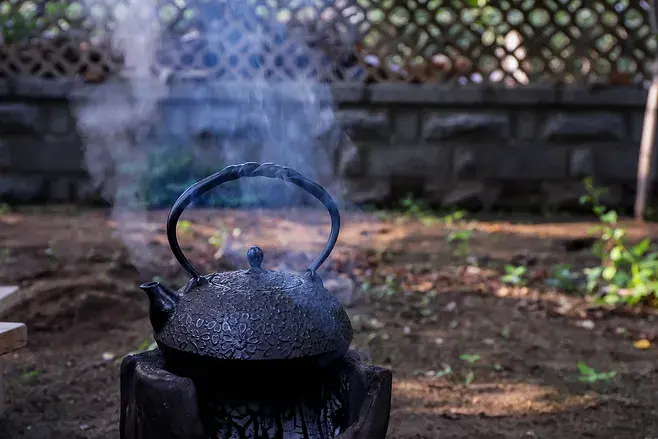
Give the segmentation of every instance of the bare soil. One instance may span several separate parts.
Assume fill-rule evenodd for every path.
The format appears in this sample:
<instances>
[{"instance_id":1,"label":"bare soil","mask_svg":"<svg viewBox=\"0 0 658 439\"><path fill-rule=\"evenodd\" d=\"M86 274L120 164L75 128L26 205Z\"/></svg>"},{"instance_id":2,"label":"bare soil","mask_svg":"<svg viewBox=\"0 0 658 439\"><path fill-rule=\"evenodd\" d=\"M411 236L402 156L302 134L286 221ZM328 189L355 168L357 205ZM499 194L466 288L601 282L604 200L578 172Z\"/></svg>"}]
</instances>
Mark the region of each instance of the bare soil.
<instances>
[{"instance_id":1,"label":"bare soil","mask_svg":"<svg viewBox=\"0 0 658 439\"><path fill-rule=\"evenodd\" d=\"M564 241L587 236L590 224L565 220L550 222L528 218L511 222L492 219L454 225L397 219L379 220L363 214L346 214L338 245L323 274L325 278L341 276L354 280L358 290L345 292L356 332L354 346L370 361L394 370L394 391L389 438L415 438L658 438L658 362L656 346L641 351L633 343L642 337L658 343L658 317L650 310L617 310L596 308L588 298L561 293L543 284L548 269L564 261L582 267L593 262L588 250L566 251ZM29 346L4 358L9 408L0 423L0 439L94 439L119 437L119 367L122 357L141 348L151 339L146 297L136 286L156 275L178 287L186 278L170 254L164 234L165 212L152 212L147 220L117 234L117 224L104 210L34 208L0 216L0 284L19 284L26 299L3 317L28 324ZM302 271L322 247L329 229L324 212L191 211L180 239L191 261L203 272L246 267L246 251L252 243L263 247L267 267ZM508 287L499 280L505 264L528 265L530 283L524 287ZM615 379L588 384L578 381L577 362L582 361L599 371L617 371ZM455 255L456 245L445 240L453 229L471 227L474 233L463 256ZM224 254L219 256L207 239L220 230L228 231ZM657 236L658 227L629 225L632 237ZM471 366L459 356L464 354L480 355Z\"/></svg>"}]
</instances>

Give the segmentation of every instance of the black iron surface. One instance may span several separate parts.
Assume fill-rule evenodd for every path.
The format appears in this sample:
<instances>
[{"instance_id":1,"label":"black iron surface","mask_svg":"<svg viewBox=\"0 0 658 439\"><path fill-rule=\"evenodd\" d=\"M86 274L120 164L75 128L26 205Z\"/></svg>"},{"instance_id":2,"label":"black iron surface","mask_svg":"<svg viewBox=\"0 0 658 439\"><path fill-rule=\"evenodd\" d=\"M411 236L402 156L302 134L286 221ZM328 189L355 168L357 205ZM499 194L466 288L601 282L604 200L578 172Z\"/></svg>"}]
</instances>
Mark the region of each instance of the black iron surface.
<instances>
[{"instance_id":1,"label":"black iron surface","mask_svg":"<svg viewBox=\"0 0 658 439\"><path fill-rule=\"evenodd\" d=\"M306 277L263 269L258 264L247 270L207 275L201 284L181 293L175 313L164 327L155 337L157 342L180 351L218 359L255 360L273 360L315 356L338 351L344 354L352 340L353 332L348 316L338 301L320 284Z\"/></svg>"},{"instance_id":2,"label":"black iron surface","mask_svg":"<svg viewBox=\"0 0 658 439\"><path fill-rule=\"evenodd\" d=\"M212 384L199 382L173 374L166 369L163 355L157 350L126 357L121 366L121 439L345 439L385 439L389 421L392 381L390 371L362 363L354 352L349 352L334 367L318 374L298 375L296 384L291 384L287 379L277 380L276 374L268 377L250 375L251 371L247 370L241 375L228 375Z\"/></svg>"},{"instance_id":3,"label":"black iron surface","mask_svg":"<svg viewBox=\"0 0 658 439\"><path fill-rule=\"evenodd\" d=\"M204 367L217 367L217 363L209 360L278 360L306 358L313 367L326 367L346 353L353 337L353 331L349 318L337 299L326 290L316 270L328 257L336 242L340 226L340 218L337 206L325 190L292 169L272 164L245 163L228 167L191 186L181 195L172 208L167 223L167 233L172 251L180 263L193 277L187 285L176 293L155 281L140 286L149 296L151 321L157 342L168 360L169 366L178 373L184 374L183 360L190 363L190 371L201 372ZM320 200L330 212L332 227L330 237L322 253L310 266L303 276L267 270L262 267L263 253L259 247L252 247L247 254L251 269L200 276L183 254L176 237L176 225L183 211L194 199L220 184L240 178L257 176L276 178L291 182L306 190Z\"/></svg>"}]
</instances>

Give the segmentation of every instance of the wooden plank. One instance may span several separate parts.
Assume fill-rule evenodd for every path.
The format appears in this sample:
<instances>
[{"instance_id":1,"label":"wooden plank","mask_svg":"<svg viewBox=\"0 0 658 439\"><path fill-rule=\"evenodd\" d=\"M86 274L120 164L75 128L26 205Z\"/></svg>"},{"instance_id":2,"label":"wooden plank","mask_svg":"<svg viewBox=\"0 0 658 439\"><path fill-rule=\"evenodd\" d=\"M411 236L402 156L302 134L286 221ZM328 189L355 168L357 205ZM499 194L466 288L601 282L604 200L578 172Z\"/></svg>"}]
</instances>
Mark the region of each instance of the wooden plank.
<instances>
[{"instance_id":1,"label":"wooden plank","mask_svg":"<svg viewBox=\"0 0 658 439\"><path fill-rule=\"evenodd\" d=\"M3 362L2 355L24 347L27 342L27 330L26 325L22 323L6 322L0 322L0 416L6 410L5 397L5 384L3 376Z\"/></svg>"},{"instance_id":2,"label":"wooden plank","mask_svg":"<svg viewBox=\"0 0 658 439\"><path fill-rule=\"evenodd\" d=\"M0 415L2 415L6 408L6 403L5 388L3 364L2 358L0 358Z\"/></svg>"},{"instance_id":3,"label":"wooden plank","mask_svg":"<svg viewBox=\"0 0 658 439\"><path fill-rule=\"evenodd\" d=\"M18 286L6 286L0 285L0 315L6 310L17 304L21 297Z\"/></svg>"},{"instance_id":4,"label":"wooden plank","mask_svg":"<svg viewBox=\"0 0 658 439\"><path fill-rule=\"evenodd\" d=\"M6 322L0 322L0 356L12 352L25 346L27 342L27 330L26 325L22 323Z\"/></svg>"}]
</instances>

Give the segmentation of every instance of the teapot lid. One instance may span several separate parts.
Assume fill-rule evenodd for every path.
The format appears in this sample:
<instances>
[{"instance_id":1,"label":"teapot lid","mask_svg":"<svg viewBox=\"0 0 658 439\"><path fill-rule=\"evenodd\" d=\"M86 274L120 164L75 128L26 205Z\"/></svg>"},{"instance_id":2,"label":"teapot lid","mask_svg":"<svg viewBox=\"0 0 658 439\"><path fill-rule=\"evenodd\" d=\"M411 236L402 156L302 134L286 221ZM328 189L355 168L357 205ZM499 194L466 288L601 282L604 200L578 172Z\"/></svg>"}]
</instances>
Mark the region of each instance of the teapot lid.
<instances>
[{"instance_id":1,"label":"teapot lid","mask_svg":"<svg viewBox=\"0 0 658 439\"><path fill-rule=\"evenodd\" d=\"M246 163L229 167L198 182L186 190L173 205L167 223L167 234L172 251L179 262L192 276L191 281L177 293L175 311L155 337L157 341L175 350L219 359L268 360L299 358L347 351L354 335L349 318L338 300L325 289L316 271L330 254L337 240L340 226L339 211L331 196L320 186L291 169L273 164ZM263 251L253 246L247 253L250 269L201 276L182 253L176 235L176 225L183 211L196 197L225 182L240 178L256 176L277 178L290 182L306 190L322 202L329 211L331 218L331 233L328 241L319 257L313 261L303 276L263 269Z\"/></svg>"}]
</instances>

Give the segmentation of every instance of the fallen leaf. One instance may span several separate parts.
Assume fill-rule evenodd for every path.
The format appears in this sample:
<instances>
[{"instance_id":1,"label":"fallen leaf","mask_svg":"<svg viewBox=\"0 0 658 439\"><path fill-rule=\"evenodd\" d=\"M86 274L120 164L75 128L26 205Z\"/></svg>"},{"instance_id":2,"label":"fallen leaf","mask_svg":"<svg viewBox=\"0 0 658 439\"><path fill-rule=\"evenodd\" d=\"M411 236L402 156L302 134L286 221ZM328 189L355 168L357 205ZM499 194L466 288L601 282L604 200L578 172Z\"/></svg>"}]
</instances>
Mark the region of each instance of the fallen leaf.
<instances>
[{"instance_id":1,"label":"fallen leaf","mask_svg":"<svg viewBox=\"0 0 658 439\"><path fill-rule=\"evenodd\" d=\"M652 345L650 341L646 339L641 339L635 342L634 343L634 347L642 350L649 349Z\"/></svg>"},{"instance_id":2,"label":"fallen leaf","mask_svg":"<svg viewBox=\"0 0 658 439\"><path fill-rule=\"evenodd\" d=\"M430 281L425 281L417 285L415 289L419 292L424 293L428 292L434 288L434 283Z\"/></svg>"}]
</instances>

